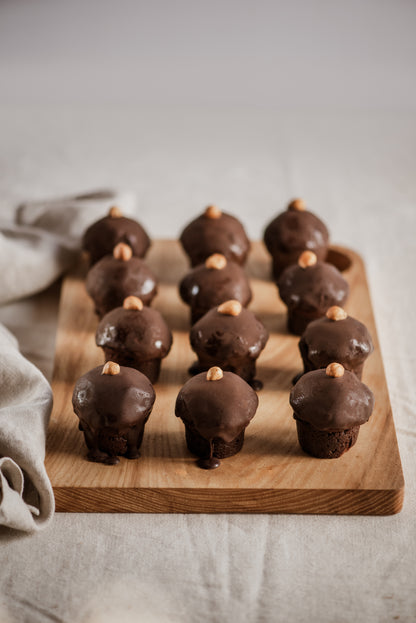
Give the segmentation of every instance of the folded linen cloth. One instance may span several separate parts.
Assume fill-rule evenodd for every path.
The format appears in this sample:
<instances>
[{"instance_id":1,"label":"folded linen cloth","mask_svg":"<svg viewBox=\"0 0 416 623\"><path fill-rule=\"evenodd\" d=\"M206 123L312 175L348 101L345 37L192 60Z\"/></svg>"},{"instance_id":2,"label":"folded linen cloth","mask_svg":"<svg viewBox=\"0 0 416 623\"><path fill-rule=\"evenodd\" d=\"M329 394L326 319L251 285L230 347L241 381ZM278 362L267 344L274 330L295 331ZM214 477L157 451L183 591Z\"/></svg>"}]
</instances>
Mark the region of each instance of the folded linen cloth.
<instances>
[{"instance_id":1,"label":"folded linen cloth","mask_svg":"<svg viewBox=\"0 0 416 623\"><path fill-rule=\"evenodd\" d=\"M44 528L52 518L54 510L54 500L52 488L44 466L46 432L52 407L52 390L42 373L19 352L17 339L0 323L0 525L29 532ZM135 197L131 194L105 190L56 200L26 203L18 208L16 224L0 224L0 304L36 293L53 283L78 257L81 235L88 225L105 215L111 205L117 204L126 215L135 213Z\"/></svg>"},{"instance_id":2,"label":"folded linen cloth","mask_svg":"<svg viewBox=\"0 0 416 623\"><path fill-rule=\"evenodd\" d=\"M49 522L54 510L54 500L51 486L44 467L46 430L52 405L52 391L47 381L39 370L20 354L16 338L0 324L0 457L0 486L2 498L0 504L0 524L21 530L30 531L41 528Z\"/></svg>"}]
</instances>

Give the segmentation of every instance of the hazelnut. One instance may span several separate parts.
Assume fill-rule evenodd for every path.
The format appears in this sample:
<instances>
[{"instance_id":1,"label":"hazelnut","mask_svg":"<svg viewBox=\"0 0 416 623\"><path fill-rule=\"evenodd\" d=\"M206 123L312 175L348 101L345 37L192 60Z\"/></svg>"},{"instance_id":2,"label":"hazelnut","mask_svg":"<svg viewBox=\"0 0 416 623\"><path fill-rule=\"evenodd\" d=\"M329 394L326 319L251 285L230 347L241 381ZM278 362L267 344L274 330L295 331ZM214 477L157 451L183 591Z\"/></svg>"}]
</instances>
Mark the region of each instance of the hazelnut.
<instances>
[{"instance_id":1,"label":"hazelnut","mask_svg":"<svg viewBox=\"0 0 416 623\"><path fill-rule=\"evenodd\" d=\"M237 300L229 300L218 306L217 311L224 315L237 316L241 313L242 307L241 303Z\"/></svg>"},{"instance_id":2,"label":"hazelnut","mask_svg":"<svg viewBox=\"0 0 416 623\"><path fill-rule=\"evenodd\" d=\"M219 380L223 378L223 372L221 368L216 366L214 366L209 369L206 376L207 381L214 381Z\"/></svg>"},{"instance_id":3,"label":"hazelnut","mask_svg":"<svg viewBox=\"0 0 416 623\"><path fill-rule=\"evenodd\" d=\"M311 251L306 251L302 252L298 260L298 264L301 268L305 268L310 267L316 264L317 260L317 258L316 254Z\"/></svg>"},{"instance_id":4,"label":"hazelnut","mask_svg":"<svg viewBox=\"0 0 416 623\"><path fill-rule=\"evenodd\" d=\"M127 310L134 310L141 311L143 308L143 304L142 300L138 297L131 295L127 297L126 297L123 302L123 308Z\"/></svg>"},{"instance_id":5,"label":"hazelnut","mask_svg":"<svg viewBox=\"0 0 416 623\"><path fill-rule=\"evenodd\" d=\"M344 309L338 306L332 306L327 310L326 314L327 318L331 320L336 321L342 320L347 318L347 314Z\"/></svg>"},{"instance_id":6,"label":"hazelnut","mask_svg":"<svg viewBox=\"0 0 416 623\"><path fill-rule=\"evenodd\" d=\"M337 363L330 363L326 368L326 375L331 377L338 378L342 377L344 374L344 368L341 364Z\"/></svg>"},{"instance_id":7,"label":"hazelnut","mask_svg":"<svg viewBox=\"0 0 416 623\"><path fill-rule=\"evenodd\" d=\"M226 265L227 261L224 255L218 253L214 253L206 259L205 264L206 268L210 269L219 270L223 269Z\"/></svg>"},{"instance_id":8,"label":"hazelnut","mask_svg":"<svg viewBox=\"0 0 416 623\"><path fill-rule=\"evenodd\" d=\"M304 200L300 198L296 198L289 203L288 208L289 210L300 211L305 211L307 207L305 202Z\"/></svg>"},{"instance_id":9,"label":"hazelnut","mask_svg":"<svg viewBox=\"0 0 416 623\"><path fill-rule=\"evenodd\" d=\"M216 206L214 205L210 205L205 209L204 216L210 219L217 219L221 217L222 213L220 209Z\"/></svg>"},{"instance_id":10,"label":"hazelnut","mask_svg":"<svg viewBox=\"0 0 416 623\"><path fill-rule=\"evenodd\" d=\"M130 260L133 254L131 247L127 244L121 242L114 247L113 252L113 256L114 258L119 260L126 261Z\"/></svg>"},{"instance_id":11,"label":"hazelnut","mask_svg":"<svg viewBox=\"0 0 416 623\"><path fill-rule=\"evenodd\" d=\"M120 365L117 363L111 361L107 361L103 367L102 374L114 376L112 375L118 375L120 372Z\"/></svg>"},{"instance_id":12,"label":"hazelnut","mask_svg":"<svg viewBox=\"0 0 416 623\"><path fill-rule=\"evenodd\" d=\"M109 210L108 216L112 218L119 218L123 216L122 212L118 206L112 206Z\"/></svg>"}]
</instances>

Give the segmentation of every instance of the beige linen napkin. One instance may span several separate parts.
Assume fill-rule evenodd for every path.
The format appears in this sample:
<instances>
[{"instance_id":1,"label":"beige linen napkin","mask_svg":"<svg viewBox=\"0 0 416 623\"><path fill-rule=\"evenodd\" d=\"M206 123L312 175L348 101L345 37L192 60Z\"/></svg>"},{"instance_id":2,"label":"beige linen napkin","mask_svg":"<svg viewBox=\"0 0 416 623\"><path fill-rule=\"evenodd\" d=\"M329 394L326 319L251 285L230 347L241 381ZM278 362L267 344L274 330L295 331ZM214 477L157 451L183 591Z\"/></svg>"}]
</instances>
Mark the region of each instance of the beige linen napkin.
<instances>
[{"instance_id":1,"label":"beige linen napkin","mask_svg":"<svg viewBox=\"0 0 416 623\"><path fill-rule=\"evenodd\" d=\"M51 485L44 466L46 433L52 406L52 390L42 373L19 352L17 340L4 326L0 325L0 525L24 531L34 531L45 527L52 518L54 510L54 499ZM105 215L111 205L118 204L125 214L134 214L135 200L133 195L105 190L56 200L27 203L19 207L15 224L0 224L0 305L40 291L48 286L64 272L78 256L81 235L89 224Z\"/></svg>"},{"instance_id":2,"label":"beige linen napkin","mask_svg":"<svg viewBox=\"0 0 416 623\"><path fill-rule=\"evenodd\" d=\"M52 391L47 381L39 370L20 354L16 339L0 324L0 457L0 487L1 491L0 514L0 525L5 525L16 529L28 531L39 529L48 523L54 511L54 500L51 486L44 467L46 430L52 405Z\"/></svg>"}]
</instances>

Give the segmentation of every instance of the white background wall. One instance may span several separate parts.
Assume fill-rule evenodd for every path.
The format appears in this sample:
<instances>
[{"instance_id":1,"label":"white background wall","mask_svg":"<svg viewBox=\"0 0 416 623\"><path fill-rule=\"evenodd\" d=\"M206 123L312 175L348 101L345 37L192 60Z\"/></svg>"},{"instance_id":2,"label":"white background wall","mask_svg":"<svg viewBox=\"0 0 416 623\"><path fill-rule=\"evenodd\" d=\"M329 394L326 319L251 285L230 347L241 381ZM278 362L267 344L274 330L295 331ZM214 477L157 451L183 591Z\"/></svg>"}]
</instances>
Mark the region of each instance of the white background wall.
<instances>
[{"instance_id":1,"label":"white background wall","mask_svg":"<svg viewBox=\"0 0 416 623\"><path fill-rule=\"evenodd\" d=\"M411 0L312 0L275 1L269 0L211 0L207 2L187 0L70 0L3 0L0 4L0 66L2 103L25 104L121 103L192 106L196 105L269 106L292 110L414 110L416 105L415 63L416 51L416 4Z\"/></svg>"}]
</instances>

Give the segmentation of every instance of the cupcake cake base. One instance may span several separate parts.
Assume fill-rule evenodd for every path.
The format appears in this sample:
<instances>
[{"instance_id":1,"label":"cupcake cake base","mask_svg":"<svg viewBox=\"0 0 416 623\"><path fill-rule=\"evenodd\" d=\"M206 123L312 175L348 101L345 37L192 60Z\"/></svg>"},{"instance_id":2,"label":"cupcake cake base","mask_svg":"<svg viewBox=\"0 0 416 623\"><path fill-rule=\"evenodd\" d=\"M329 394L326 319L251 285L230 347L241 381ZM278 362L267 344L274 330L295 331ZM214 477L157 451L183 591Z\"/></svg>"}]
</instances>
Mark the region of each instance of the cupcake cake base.
<instances>
[{"instance_id":1,"label":"cupcake cake base","mask_svg":"<svg viewBox=\"0 0 416 623\"><path fill-rule=\"evenodd\" d=\"M338 458L353 446L357 440L360 426L356 426L350 429L342 431L320 431L308 423L297 419L296 424L299 443L305 452L317 458Z\"/></svg>"}]
</instances>

